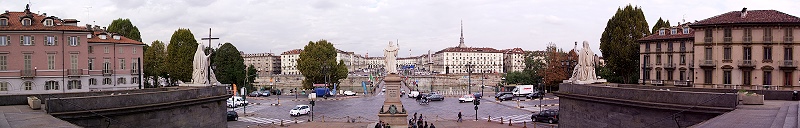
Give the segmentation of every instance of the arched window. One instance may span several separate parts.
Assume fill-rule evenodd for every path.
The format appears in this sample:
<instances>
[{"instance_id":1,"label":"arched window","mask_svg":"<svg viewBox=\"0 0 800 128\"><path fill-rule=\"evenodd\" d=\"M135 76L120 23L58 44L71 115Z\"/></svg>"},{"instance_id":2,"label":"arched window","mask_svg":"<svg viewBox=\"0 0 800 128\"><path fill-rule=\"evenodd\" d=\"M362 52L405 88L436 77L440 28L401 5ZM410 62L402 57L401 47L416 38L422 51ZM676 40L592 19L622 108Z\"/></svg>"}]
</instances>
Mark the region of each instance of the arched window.
<instances>
[{"instance_id":1,"label":"arched window","mask_svg":"<svg viewBox=\"0 0 800 128\"><path fill-rule=\"evenodd\" d=\"M59 90L59 85L58 81L46 81L45 86L45 90Z\"/></svg>"},{"instance_id":2,"label":"arched window","mask_svg":"<svg viewBox=\"0 0 800 128\"><path fill-rule=\"evenodd\" d=\"M44 21L44 25L47 26L53 26L54 25L53 20L54 19L45 19Z\"/></svg>"},{"instance_id":3,"label":"arched window","mask_svg":"<svg viewBox=\"0 0 800 128\"><path fill-rule=\"evenodd\" d=\"M22 25L25 26L30 26L31 24L31 19L29 18L26 18L22 19Z\"/></svg>"},{"instance_id":4,"label":"arched window","mask_svg":"<svg viewBox=\"0 0 800 128\"><path fill-rule=\"evenodd\" d=\"M93 85L97 85L97 79L93 78L90 78L89 80L89 84L90 86Z\"/></svg>"},{"instance_id":5,"label":"arched window","mask_svg":"<svg viewBox=\"0 0 800 128\"><path fill-rule=\"evenodd\" d=\"M29 81L27 81L23 83L23 89L26 90L32 90L33 86L33 82Z\"/></svg>"},{"instance_id":6,"label":"arched window","mask_svg":"<svg viewBox=\"0 0 800 128\"><path fill-rule=\"evenodd\" d=\"M0 91L8 91L9 83L7 82L0 82Z\"/></svg>"}]
</instances>

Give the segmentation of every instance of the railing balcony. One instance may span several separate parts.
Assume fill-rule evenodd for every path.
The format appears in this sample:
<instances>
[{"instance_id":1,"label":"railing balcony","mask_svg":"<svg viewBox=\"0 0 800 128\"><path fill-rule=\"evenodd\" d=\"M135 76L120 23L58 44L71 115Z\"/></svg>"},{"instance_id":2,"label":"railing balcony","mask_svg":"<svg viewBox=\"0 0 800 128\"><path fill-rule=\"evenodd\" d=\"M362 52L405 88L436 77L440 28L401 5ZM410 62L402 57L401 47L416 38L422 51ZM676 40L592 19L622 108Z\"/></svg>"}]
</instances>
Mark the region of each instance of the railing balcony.
<instances>
[{"instance_id":1,"label":"railing balcony","mask_svg":"<svg viewBox=\"0 0 800 128\"><path fill-rule=\"evenodd\" d=\"M686 50L685 46L684 48L683 46L681 49L680 47L680 52L685 52Z\"/></svg>"},{"instance_id":2,"label":"railing balcony","mask_svg":"<svg viewBox=\"0 0 800 128\"><path fill-rule=\"evenodd\" d=\"M113 70L108 69L104 69L103 71L102 69L102 74L105 76L110 76L113 72Z\"/></svg>"},{"instance_id":3,"label":"railing balcony","mask_svg":"<svg viewBox=\"0 0 800 128\"><path fill-rule=\"evenodd\" d=\"M744 37L743 40L744 43L752 43L752 37Z\"/></svg>"},{"instance_id":4,"label":"railing balcony","mask_svg":"<svg viewBox=\"0 0 800 128\"><path fill-rule=\"evenodd\" d=\"M784 37L784 43L792 43L793 41L793 37L789 36L790 37Z\"/></svg>"},{"instance_id":5,"label":"railing balcony","mask_svg":"<svg viewBox=\"0 0 800 128\"><path fill-rule=\"evenodd\" d=\"M778 62L780 64L779 68L780 67L784 69L793 69L797 68L798 61L796 60L783 60Z\"/></svg>"},{"instance_id":6,"label":"railing balcony","mask_svg":"<svg viewBox=\"0 0 800 128\"><path fill-rule=\"evenodd\" d=\"M36 75L36 70L32 70L29 69L25 70L20 70L20 76L23 77L35 77Z\"/></svg>"},{"instance_id":7,"label":"railing balcony","mask_svg":"<svg viewBox=\"0 0 800 128\"><path fill-rule=\"evenodd\" d=\"M689 81L679 80L675 80L674 83L675 86L688 86L689 85Z\"/></svg>"},{"instance_id":8,"label":"railing balcony","mask_svg":"<svg viewBox=\"0 0 800 128\"><path fill-rule=\"evenodd\" d=\"M656 85L663 85L663 80L653 80L652 79L651 84Z\"/></svg>"},{"instance_id":9,"label":"railing balcony","mask_svg":"<svg viewBox=\"0 0 800 128\"><path fill-rule=\"evenodd\" d=\"M666 63L662 66L666 69L675 69L676 65L675 63Z\"/></svg>"},{"instance_id":10,"label":"railing balcony","mask_svg":"<svg viewBox=\"0 0 800 128\"><path fill-rule=\"evenodd\" d=\"M700 60L699 65L701 67L716 67L717 61L715 60Z\"/></svg>"},{"instance_id":11,"label":"railing balcony","mask_svg":"<svg viewBox=\"0 0 800 128\"><path fill-rule=\"evenodd\" d=\"M713 37L705 37L704 40L705 43L712 43L713 39Z\"/></svg>"},{"instance_id":12,"label":"railing balcony","mask_svg":"<svg viewBox=\"0 0 800 128\"><path fill-rule=\"evenodd\" d=\"M661 50L661 48L656 48L656 52L660 52Z\"/></svg>"},{"instance_id":13,"label":"railing balcony","mask_svg":"<svg viewBox=\"0 0 800 128\"><path fill-rule=\"evenodd\" d=\"M732 41L732 37L724 37L724 43L731 43Z\"/></svg>"},{"instance_id":14,"label":"railing balcony","mask_svg":"<svg viewBox=\"0 0 800 128\"><path fill-rule=\"evenodd\" d=\"M770 36L766 36L763 38L765 43L771 43L772 41L772 37Z\"/></svg>"},{"instance_id":15,"label":"railing balcony","mask_svg":"<svg viewBox=\"0 0 800 128\"><path fill-rule=\"evenodd\" d=\"M83 75L83 70L81 69L68 69L68 76L79 76Z\"/></svg>"},{"instance_id":16,"label":"railing balcony","mask_svg":"<svg viewBox=\"0 0 800 128\"><path fill-rule=\"evenodd\" d=\"M756 63L755 61L751 60L739 60L737 63L739 67L747 67L751 68L755 67Z\"/></svg>"},{"instance_id":17,"label":"railing balcony","mask_svg":"<svg viewBox=\"0 0 800 128\"><path fill-rule=\"evenodd\" d=\"M140 74L139 73L138 69L131 69L130 72L131 70L131 74L136 75Z\"/></svg>"},{"instance_id":18,"label":"railing balcony","mask_svg":"<svg viewBox=\"0 0 800 128\"><path fill-rule=\"evenodd\" d=\"M642 66L642 68L651 68L654 66L650 63L643 63Z\"/></svg>"}]
</instances>

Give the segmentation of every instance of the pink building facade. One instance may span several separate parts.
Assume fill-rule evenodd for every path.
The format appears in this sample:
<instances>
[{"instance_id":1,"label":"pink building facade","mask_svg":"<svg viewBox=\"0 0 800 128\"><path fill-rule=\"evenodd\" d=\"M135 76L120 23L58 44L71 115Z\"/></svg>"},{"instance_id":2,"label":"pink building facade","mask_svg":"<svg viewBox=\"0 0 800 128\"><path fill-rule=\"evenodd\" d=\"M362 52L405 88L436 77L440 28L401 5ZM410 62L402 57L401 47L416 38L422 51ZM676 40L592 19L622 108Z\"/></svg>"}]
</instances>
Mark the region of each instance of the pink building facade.
<instances>
[{"instance_id":1,"label":"pink building facade","mask_svg":"<svg viewBox=\"0 0 800 128\"><path fill-rule=\"evenodd\" d=\"M99 65L95 59L93 63L91 58L95 58L109 56L117 58L126 58L125 63L132 63L131 58L141 58L143 43L122 37L115 41L96 41L92 37L97 33L88 27L77 26L78 21L74 19L60 19L54 16L49 16L45 13L40 14L32 13L27 9L21 12L5 12L0 15L0 95L7 94L34 94L80 92L91 91L125 89L133 89L138 88L138 84L131 84L130 80L135 74L118 70L110 74L105 75L100 71L92 70L90 64ZM100 55L91 52L91 45L109 45L116 49L138 49L136 54L126 52L113 55ZM96 86L90 83L91 79L97 79L99 83L103 78L127 76L127 84L113 84L109 87L103 86ZM136 79L142 78L136 75ZM117 79L112 80L116 83Z\"/></svg>"}]
</instances>

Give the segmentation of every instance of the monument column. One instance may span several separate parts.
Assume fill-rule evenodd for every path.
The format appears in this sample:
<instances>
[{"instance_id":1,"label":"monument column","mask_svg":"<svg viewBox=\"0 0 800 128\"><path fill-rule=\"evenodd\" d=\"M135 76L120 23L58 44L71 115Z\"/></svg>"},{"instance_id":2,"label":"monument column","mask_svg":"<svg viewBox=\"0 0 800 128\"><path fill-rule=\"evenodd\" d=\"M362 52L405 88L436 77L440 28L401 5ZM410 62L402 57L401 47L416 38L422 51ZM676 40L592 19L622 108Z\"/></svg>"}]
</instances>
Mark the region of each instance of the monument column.
<instances>
[{"instance_id":1,"label":"monument column","mask_svg":"<svg viewBox=\"0 0 800 128\"><path fill-rule=\"evenodd\" d=\"M386 87L385 100L380 111L378 115L379 116L379 120L384 122L393 127L407 127L408 125L407 117L408 115L404 108L403 104L402 104L400 99L401 79L396 73L392 73L387 75L384 79L384 86Z\"/></svg>"}]
</instances>

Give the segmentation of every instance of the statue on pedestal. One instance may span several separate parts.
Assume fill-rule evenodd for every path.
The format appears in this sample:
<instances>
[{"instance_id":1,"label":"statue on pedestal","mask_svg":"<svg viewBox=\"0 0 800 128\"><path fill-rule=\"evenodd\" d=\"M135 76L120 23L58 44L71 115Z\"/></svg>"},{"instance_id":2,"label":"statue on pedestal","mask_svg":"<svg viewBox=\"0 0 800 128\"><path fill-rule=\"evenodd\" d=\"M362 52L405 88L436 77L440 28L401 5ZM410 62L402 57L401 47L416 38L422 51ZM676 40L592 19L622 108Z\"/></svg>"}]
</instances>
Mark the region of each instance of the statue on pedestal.
<instances>
[{"instance_id":1,"label":"statue on pedestal","mask_svg":"<svg viewBox=\"0 0 800 128\"><path fill-rule=\"evenodd\" d=\"M607 82L603 79L598 79L595 70L595 65L594 54L589 47L588 41L584 41L582 49L576 51L578 56L577 65L574 67L572 76L567 80L563 83L586 84L602 82Z\"/></svg>"},{"instance_id":2,"label":"statue on pedestal","mask_svg":"<svg viewBox=\"0 0 800 128\"><path fill-rule=\"evenodd\" d=\"M214 84L218 83L214 74L213 72L214 71L209 69L210 63L210 55L205 55L205 53L203 50L204 46L203 45L199 45L195 53L193 63L192 84Z\"/></svg>"},{"instance_id":3,"label":"statue on pedestal","mask_svg":"<svg viewBox=\"0 0 800 128\"><path fill-rule=\"evenodd\" d=\"M394 43L390 41L388 47L384 49L385 63L385 68L387 72L387 74L392 74L392 73L396 74L397 72L396 64L396 60L399 48Z\"/></svg>"}]
</instances>

